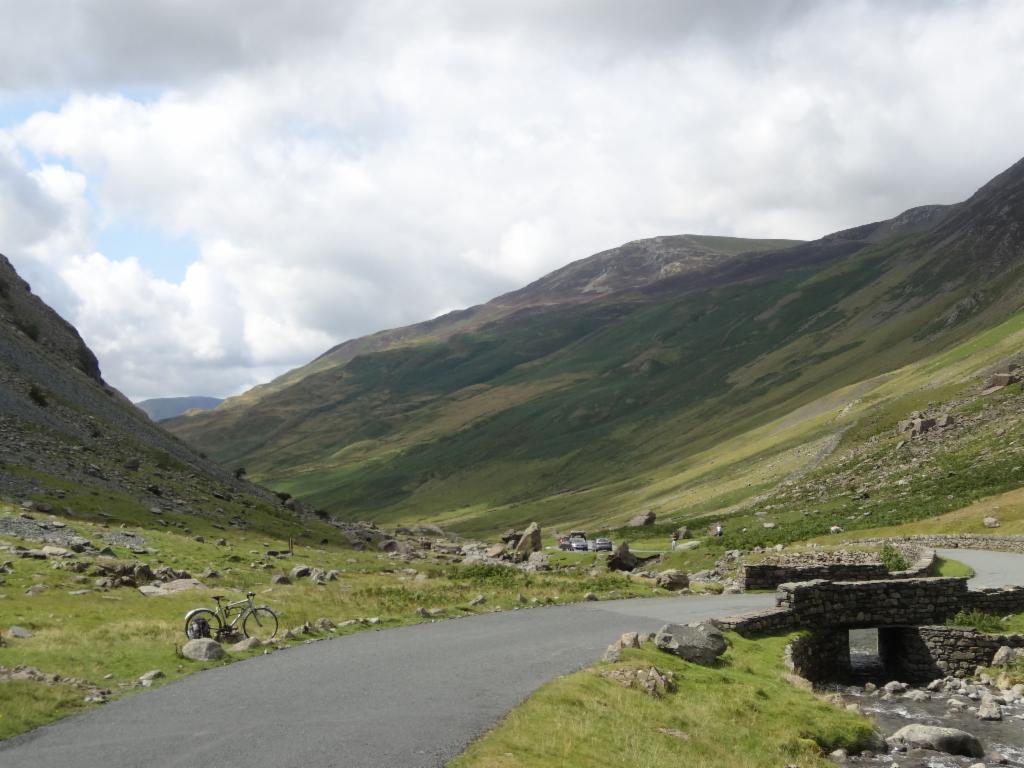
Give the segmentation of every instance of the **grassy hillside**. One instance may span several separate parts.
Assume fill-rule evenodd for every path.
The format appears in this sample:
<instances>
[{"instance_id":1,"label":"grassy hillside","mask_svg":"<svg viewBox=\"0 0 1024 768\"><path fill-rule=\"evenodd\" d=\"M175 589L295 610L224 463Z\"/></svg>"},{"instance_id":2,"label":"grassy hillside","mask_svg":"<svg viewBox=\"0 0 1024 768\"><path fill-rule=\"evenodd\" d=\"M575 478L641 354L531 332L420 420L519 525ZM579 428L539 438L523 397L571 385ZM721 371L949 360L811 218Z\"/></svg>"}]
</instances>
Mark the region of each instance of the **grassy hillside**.
<instances>
[{"instance_id":1,"label":"grassy hillside","mask_svg":"<svg viewBox=\"0 0 1024 768\"><path fill-rule=\"evenodd\" d=\"M357 355L341 365L311 373L245 407L224 408L171 423L176 433L229 464L244 464L253 476L339 515L388 521L436 519L461 532L482 533L536 519L549 524L615 527L645 508L676 521L729 513L756 503L786 477L812 470L843 441L866 440L884 411L887 429L924 399L944 400L974 386L978 372L1015 352L1024 266L1024 165L1019 164L958 206L914 209L899 217L782 249L732 255L741 246L685 235L685 246L715 244L719 254L691 253L685 269L661 271L666 248L684 247L674 239L641 242L576 263L500 300L506 308L528 294L536 301L565 290L566 301L532 304L456 333ZM627 287L579 300L596 275L621 277ZM644 279L633 285L633 259L646 268Z\"/></svg>"}]
</instances>

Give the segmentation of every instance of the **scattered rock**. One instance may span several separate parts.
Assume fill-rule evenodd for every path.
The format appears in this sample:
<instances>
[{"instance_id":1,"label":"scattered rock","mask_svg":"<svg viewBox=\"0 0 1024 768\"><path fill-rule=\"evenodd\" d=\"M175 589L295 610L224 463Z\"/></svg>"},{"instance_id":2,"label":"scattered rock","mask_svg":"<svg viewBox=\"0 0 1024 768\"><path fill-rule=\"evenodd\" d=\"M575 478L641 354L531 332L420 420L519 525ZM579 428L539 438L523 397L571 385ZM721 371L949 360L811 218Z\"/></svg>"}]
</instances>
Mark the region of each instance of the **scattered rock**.
<instances>
[{"instance_id":1,"label":"scattered rock","mask_svg":"<svg viewBox=\"0 0 1024 768\"><path fill-rule=\"evenodd\" d=\"M207 638L200 638L188 641L182 648L181 652L184 657L192 660L201 661L216 660L224 657L224 649L217 641Z\"/></svg>"},{"instance_id":2,"label":"scattered rock","mask_svg":"<svg viewBox=\"0 0 1024 768\"><path fill-rule=\"evenodd\" d=\"M476 607L481 605L486 602L486 597L481 594L472 599L468 604L472 607Z\"/></svg>"},{"instance_id":3,"label":"scattered rock","mask_svg":"<svg viewBox=\"0 0 1024 768\"><path fill-rule=\"evenodd\" d=\"M291 581L289 577L285 575L281 574L276 574L270 578L271 584L276 585L290 585Z\"/></svg>"},{"instance_id":4,"label":"scattered rock","mask_svg":"<svg viewBox=\"0 0 1024 768\"><path fill-rule=\"evenodd\" d=\"M584 601L596 601L600 598L593 592L587 592L583 597Z\"/></svg>"},{"instance_id":5,"label":"scattered rock","mask_svg":"<svg viewBox=\"0 0 1024 768\"><path fill-rule=\"evenodd\" d=\"M237 653L246 652L261 647L262 643L258 638L250 637L229 646L227 650L232 653Z\"/></svg>"},{"instance_id":6,"label":"scattered rock","mask_svg":"<svg viewBox=\"0 0 1024 768\"><path fill-rule=\"evenodd\" d=\"M138 682L142 684L145 687L150 687L155 680L165 677L164 673L159 669L155 669L145 673L138 678Z\"/></svg>"},{"instance_id":7,"label":"scattered rock","mask_svg":"<svg viewBox=\"0 0 1024 768\"><path fill-rule=\"evenodd\" d=\"M34 636L33 632L20 626L15 626L8 627L8 631L7 633L8 637L22 639L27 639Z\"/></svg>"},{"instance_id":8,"label":"scattered rock","mask_svg":"<svg viewBox=\"0 0 1024 768\"><path fill-rule=\"evenodd\" d=\"M991 662L991 666L996 667L1000 667L1008 665L1021 655L1020 650L1007 646L1001 646L995 653Z\"/></svg>"},{"instance_id":9,"label":"scattered rock","mask_svg":"<svg viewBox=\"0 0 1024 768\"><path fill-rule=\"evenodd\" d=\"M293 579L303 578L309 576L312 570L310 566L306 565L296 565L291 570L289 575Z\"/></svg>"},{"instance_id":10,"label":"scattered rock","mask_svg":"<svg viewBox=\"0 0 1024 768\"><path fill-rule=\"evenodd\" d=\"M655 637L655 643L659 649L673 654L685 660L705 666L713 666L718 658L727 648L727 643L721 631L714 625L708 622L687 625L669 624L662 627Z\"/></svg>"},{"instance_id":11,"label":"scattered rock","mask_svg":"<svg viewBox=\"0 0 1024 768\"><path fill-rule=\"evenodd\" d=\"M983 519L983 525L987 528L997 528L1001 525L996 517L988 516Z\"/></svg>"},{"instance_id":12,"label":"scattered rock","mask_svg":"<svg viewBox=\"0 0 1024 768\"><path fill-rule=\"evenodd\" d=\"M661 673L655 666L648 669L614 669L601 673L608 679L628 688L635 688L643 691L653 698L658 698L665 693L675 690L674 675L670 672Z\"/></svg>"}]
</instances>

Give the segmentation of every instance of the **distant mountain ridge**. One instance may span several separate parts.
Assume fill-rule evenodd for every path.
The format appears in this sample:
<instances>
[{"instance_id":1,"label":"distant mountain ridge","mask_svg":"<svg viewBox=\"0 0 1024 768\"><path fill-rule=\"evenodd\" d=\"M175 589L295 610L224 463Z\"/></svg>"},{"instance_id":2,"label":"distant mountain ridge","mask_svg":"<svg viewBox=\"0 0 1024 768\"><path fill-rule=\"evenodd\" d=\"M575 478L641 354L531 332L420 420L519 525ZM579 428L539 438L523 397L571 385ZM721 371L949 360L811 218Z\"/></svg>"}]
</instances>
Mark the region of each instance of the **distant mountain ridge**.
<instances>
[{"instance_id":1,"label":"distant mountain ridge","mask_svg":"<svg viewBox=\"0 0 1024 768\"><path fill-rule=\"evenodd\" d=\"M1022 160L960 204L915 207L888 220L857 226L808 243L744 241L686 235L636 241L571 264L486 304L424 323L343 343L305 366L207 412L167 422L172 431L216 457L245 464L256 477L342 515L383 520L431 518L466 532L482 532L535 518L550 523L620 520L650 506L682 514L678 499L699 456L816 401L935 354L1013 317L1024 304L1024 171ZM814 422L814 440L827 435L828 425ZM757 491L753 489L729 491L738 499Z\"/></svg>"},{"instance_id":2,"label":"distant mountain ridge","mask_svg":"<svg viewBox=\"0 0 1024 768\"><path fill-rule=\"evenodd\" d=\"M148 415L154 421L159 421L183 415L194 410L198 411L209 410L223 402L222 398L203 396L184 396L186 397L154 398L136 402L135 405Z\"/></svg>"}]
</instances>

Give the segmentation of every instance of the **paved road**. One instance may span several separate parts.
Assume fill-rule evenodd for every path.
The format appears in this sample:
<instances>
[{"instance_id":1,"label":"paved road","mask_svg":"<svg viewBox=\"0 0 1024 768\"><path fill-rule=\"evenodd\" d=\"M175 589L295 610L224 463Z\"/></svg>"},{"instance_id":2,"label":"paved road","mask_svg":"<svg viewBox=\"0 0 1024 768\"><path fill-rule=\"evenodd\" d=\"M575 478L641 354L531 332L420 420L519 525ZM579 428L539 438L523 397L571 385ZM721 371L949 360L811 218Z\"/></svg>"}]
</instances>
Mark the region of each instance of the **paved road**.
<instances>
[{"instance_id":1,"label":"paved road","mask_svg":"<svg viewBox=\"0 0 1024 768\"><path fill-rule=\"evenodd\" d=\"M152 691L123 699L0 744L0 767L9 768L235 767L318 768L329 766L391 768L442 766L542 683L590 663L624 631L653 631L667 621L685 622L772 605L770 594L710 597L680 597L599 602L491 614L337 638L291 648L194 675Z\"/></svg>"},{"instance_id":2,"label":"paved road","mask_svg":"<svg viewBox=\"0 0 1024 768\"><path fill-rule=\"evenodd\" d=\"M980 550L948 549L950 550L935 550L942 558L957 560L966 564L975 570L976 575L968 581L971 588L998 587L1009 584L1024 585L1024 555Z\"/></svg>"},{"instance_id":3,"label":"paved road","mask_svg":"<svg viewBox=\"0 0 1024 768\"><path fill-rule=\"evenodd\" d=\"M500 613L356 635L296 647L194 675L151 692L121 700L0 744L1 768L131 768L267 766L317 768L330 766L410 768L441 766L544 682L590 663L624 630L652 631L665 621L689 621L767 606L774 601L769 594L710 597L684 597L601 602ZM1024 584L1024 556L951 549L940 554L970 564L977 572L973 587Z\"/></svg>"}]
</instances>

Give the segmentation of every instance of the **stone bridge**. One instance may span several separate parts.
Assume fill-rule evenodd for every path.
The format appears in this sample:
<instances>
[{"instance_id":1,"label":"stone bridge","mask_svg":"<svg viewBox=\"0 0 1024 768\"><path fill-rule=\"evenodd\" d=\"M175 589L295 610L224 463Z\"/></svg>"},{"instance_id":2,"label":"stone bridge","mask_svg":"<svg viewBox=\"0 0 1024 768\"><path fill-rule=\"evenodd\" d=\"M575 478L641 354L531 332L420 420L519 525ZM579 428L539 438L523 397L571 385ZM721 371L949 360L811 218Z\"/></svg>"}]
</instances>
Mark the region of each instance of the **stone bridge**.
<instances>
[{"instance_id":1,"label":"stone bridge","mask_svg":"<svg viewBox=\"0 0 1024 768\"><path fill-rule=\"evenodd\" d=\"M1024 648L1024 635L993 636L958 627L946 627L945 622L961 611L978 611L999 616L1024 611L1024 587L1006 587L999 589L969 590L965 578L915 578L846 582L819 580L781 584L776 591L776 608L717 620L720 627L749 637L805 628L809 632L793 643L788 650L793 671L814 682L840 682L852 676L849 634L854 629L878 629L878 657L887 677L918 683L951 674L962 675L973 673L976 666L989 664L995 651L1002 645Z\"/></svg>"}]
</instances>

